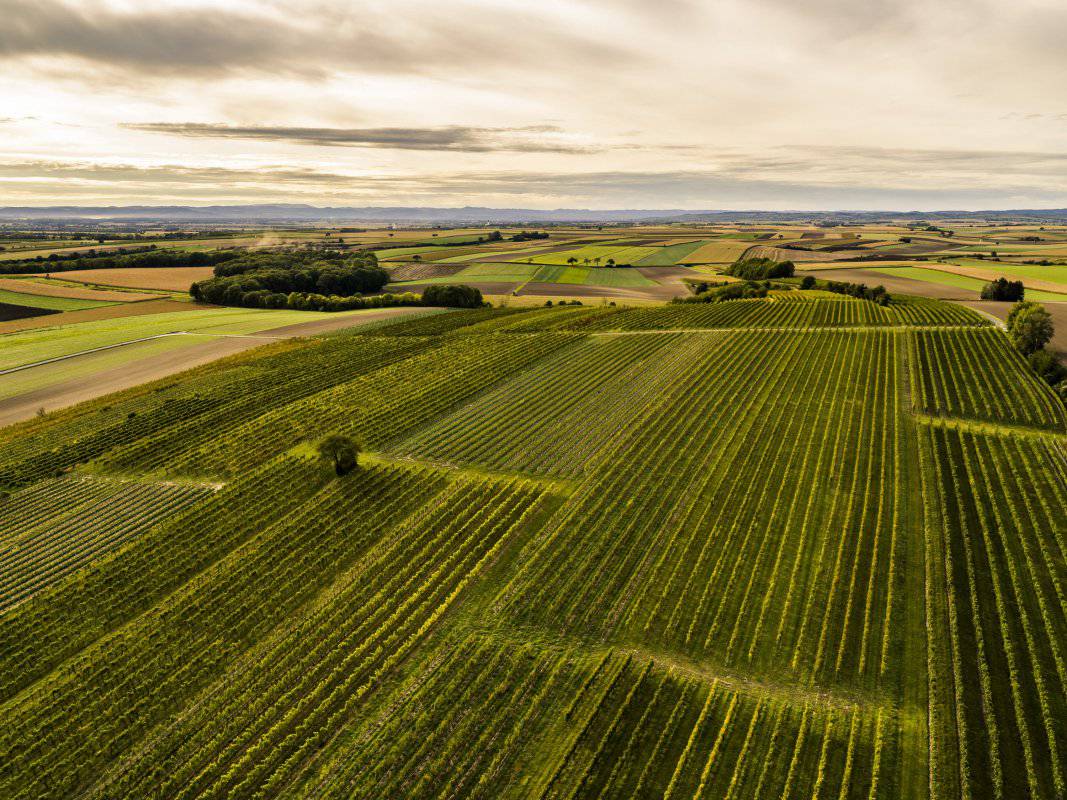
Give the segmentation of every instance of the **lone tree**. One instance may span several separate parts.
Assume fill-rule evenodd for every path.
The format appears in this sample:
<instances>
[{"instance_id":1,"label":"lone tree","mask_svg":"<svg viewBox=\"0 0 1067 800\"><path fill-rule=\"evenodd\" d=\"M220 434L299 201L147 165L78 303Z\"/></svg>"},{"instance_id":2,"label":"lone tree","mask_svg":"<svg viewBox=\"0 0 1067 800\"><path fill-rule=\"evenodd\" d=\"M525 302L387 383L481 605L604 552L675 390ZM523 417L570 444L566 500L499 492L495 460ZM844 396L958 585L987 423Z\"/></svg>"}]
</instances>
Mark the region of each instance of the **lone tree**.
<instances>
[{"instance_id":1,"label":"lone tree","mask_svg":"<svg viewBox=\"0 0 1067 800\"><path fill-rule=\"evenodd\" d=\"M1014 306L1007 319L1008 333L1017 349L1026 356L1043 348L1052 338L1054 331L1051 315L1037 302L1023 301Z\"/></svg>"},{"instance_id":2,"label":"lone tree","mask_svg":"<svg viewBox=\"0 0 1067 800\"><path fill-rule=\"evenodd\" d=\"M358 466L358 460L361 449L360 444L350 437L340 434L331 434L322 440L318 445L318 453L323 460L332 464L337 476L343 476Z\"/></svg>"}]
</instances>

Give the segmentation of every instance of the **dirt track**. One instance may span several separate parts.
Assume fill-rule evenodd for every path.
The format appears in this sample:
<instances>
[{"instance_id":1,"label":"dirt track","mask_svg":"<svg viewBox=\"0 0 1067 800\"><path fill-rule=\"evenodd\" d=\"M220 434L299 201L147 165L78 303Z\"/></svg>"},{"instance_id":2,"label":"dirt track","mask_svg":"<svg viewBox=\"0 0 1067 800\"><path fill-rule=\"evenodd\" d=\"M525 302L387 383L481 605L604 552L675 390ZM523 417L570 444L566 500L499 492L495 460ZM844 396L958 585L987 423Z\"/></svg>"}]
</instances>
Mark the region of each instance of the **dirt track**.
<instances>
[{"instance_id":1,"label":"dirt track","mask_svg":"<svg viewBox=\"0 0 1067 800\"><path fill-rule=\"evenodd\" d=\"M42 408L52 411L178 373L268 343L271 338L280 339L320 334L359 324L364 324L403 314L426 313L430 309L392 308L355 316L334 316L260 332L246 337L188 337L192 343L188 346L138 359L116 368L105 369L87 378L83 377L65 381L0 401L0 427L30 418ZM68 362L99 357L93 353L71 358Z\"/></svg>"}]
</instances>

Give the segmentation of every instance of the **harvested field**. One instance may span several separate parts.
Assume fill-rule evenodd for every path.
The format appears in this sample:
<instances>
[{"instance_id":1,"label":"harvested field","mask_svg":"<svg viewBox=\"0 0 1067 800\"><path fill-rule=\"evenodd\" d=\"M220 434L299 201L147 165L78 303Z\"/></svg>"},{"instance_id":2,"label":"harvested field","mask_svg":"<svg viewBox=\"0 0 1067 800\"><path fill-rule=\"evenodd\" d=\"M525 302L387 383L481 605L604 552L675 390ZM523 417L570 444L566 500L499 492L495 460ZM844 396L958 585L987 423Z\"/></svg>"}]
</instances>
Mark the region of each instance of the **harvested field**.
<instances>
[{"instance_id":1,"label":"harvested field","mask_svg":"<svg viewBox=\"0 0 1067 800\"><path fill-rule=\"evenodd\" d=\"M155 299L158 295L92 289L87 287L71 286L29 278L0 278L0 289L39 296L107 302L131 302L141 300Z\"/></svg>"},{"instance_id":2,"label":"harvested field","mask_svg":"<svg viewBox=\"0 0 1067 800\"><path fill-rule=\"evenodd\" d=\"M99 269L79 270L61 273L63 280L109 286L184 292L188 290L192 283L213 277L212 267L178 267L174 268Z\"/></svg>"},{"instance_id":3,"label":"harvested field","mask_svg":"<svg viewBox=\"0 0 1067 800\"><path fill-rule=\"evenodd\" d=\"M708 263L732 263L751 246L748 242L729 239L723 239L707 243L681 259L681 263L689 264Z\"/></svg>"},{"instance_id":4,"label":"harvested field","mask_svg":"<svg viewBox=\"0 0 1067 800\"><path fill-rule=\"evenodd\" d=\"M780 261L792 261L797 263L809 261L818 261L822 262L829 261L854 259L868 254L858 250L851 250L829 251L824 250L814 251L766 246L754 246L744 252L744 258L770 258Z\"/></svg>"}]
</instances>

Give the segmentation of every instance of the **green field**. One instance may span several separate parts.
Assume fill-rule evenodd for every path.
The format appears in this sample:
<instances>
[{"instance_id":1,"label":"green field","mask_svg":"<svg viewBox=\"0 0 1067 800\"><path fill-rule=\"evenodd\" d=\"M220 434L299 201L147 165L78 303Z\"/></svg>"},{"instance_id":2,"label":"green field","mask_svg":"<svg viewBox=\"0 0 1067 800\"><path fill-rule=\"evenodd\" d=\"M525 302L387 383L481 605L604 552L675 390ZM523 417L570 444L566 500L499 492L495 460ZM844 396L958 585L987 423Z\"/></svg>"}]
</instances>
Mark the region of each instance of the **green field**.
<instances>
[{"instance_id":1,"label":"green field","mask_svg":"<svg viewBox=\"0 0 1067 800\"><path fill-rule=\"evenodd\" d=\"M1063 797L1067 779L1067 409L985 317L961 306L926 300L876 304L834 296L694 304L459 310L269 346L0 431L0 707L0 796L15 798L658 798L896 800ZM365 446L360 467L341 478L314 458L314 444L330 432L351 435Z\"/></svg>"},{"instance_id":2,"label":"green field","mask_svg":"<svg viewBox=\"0 0 1067 800\"><path fill-rule=\"evenodd\" d=\"M114 302L46 296L0 289L0 303L4 303L60 311L72 311L114 305Z\"/></svg>"},{"instance_id":3,"label":"green field","mask_svg":"<svg viewBox=\"0 0 1067 800\"><path fill-rule=\"evenodd\" d=\"M92 321L77 324L29 330L5 335L0 353L0 370L115 344L167 333L184 332L208 335L243 335L298 323L322 319L321 313L299 311L219 308L203 310L194 310ZM357 315L362 312L343 312L347 315Z\"/></svg>"},{"instance_id":4,"label":"green field","mask_svg":"<svg viewBox=\"0 0 1067 800\"><path fill-rule=\"evenodd\" d=\"M1011 278L1026 280L1039 280L1056 283L1060 283L1067 287L1067 265L1022 265L976 259L953 259L951 263L956 263L962 266L968 266L995 272Z\"/></svg>"},{"instance_id":5,"label":"green field","mask_svg":"<svg viewBox=\"0 0 1067 800\"><path fill-rule=\"evenodd\" d=\"M976 291L980 292L988 281L938 270L934 268L915 267L887 267L871 269L873 271L889 275ZM1063 294L1027 288L1025 292L1026 299L1038 301L1067 301L1067 294ZM994 270L1008 278L1025 280L1034 276L1020 273L1009 268L1001 269L1003 265L996 264ZM1036 268L1020 270L1025 274ZM983 268L988 268L994 265L987 265ZM1047 276L1044 280L1053 280ZM972 266L978 265L972 262Z\"/></svg>"},{"instance_id":6,"label":"green field","mask_svg":"<svg viewBox=\"0 0 1067 800\"><path fill-rule=\"evenodd\" d=\"M660 247L654 252L638 261L635 266L669 266L677 264L683 259L703 246L709 243L713 240L698 240L698 241Z\"/></svg>"}]
</instances>

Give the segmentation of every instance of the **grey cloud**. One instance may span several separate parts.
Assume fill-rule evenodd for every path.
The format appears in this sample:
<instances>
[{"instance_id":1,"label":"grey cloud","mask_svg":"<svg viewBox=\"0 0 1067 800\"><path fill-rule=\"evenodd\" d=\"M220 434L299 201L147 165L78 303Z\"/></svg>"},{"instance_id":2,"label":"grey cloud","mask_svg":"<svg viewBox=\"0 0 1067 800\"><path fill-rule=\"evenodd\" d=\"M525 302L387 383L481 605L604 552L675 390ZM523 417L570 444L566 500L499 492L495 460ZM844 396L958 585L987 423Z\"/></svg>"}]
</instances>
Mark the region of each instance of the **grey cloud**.
<instances>
[{"instance_id":1,"label":"grey cloud","mask_svg":"<svg viewBox=\"0 0 1067 800\"><path fill-rule=\"evenodd\" d=\"M126 123L121 127L134 130L196 138L217 138L288 142L306 145L360 147L412 150L478 152L502 151L513 152L591 153L598 150L543 138L545 134L559 134L558 127L545 125L505 128L454 126L427 127L337 128L274 126L233 126L221 124L187 123Z\"/></svg>"},{"instance_id":2,"label":"grey cloud","mask_svg":"<svg viewBox=\"0 0 1067 800\"><path fill-rule=\"evenodd\" d=\"M240 202L282 201L296 197L308 202L383 205L417 204L434 206L467 204L504 205L520 202L535 206L579 205L596 208L672 208L917 209L1033 207L1063 205L1063 186L1009 182L993 188L975 186L963 181L928 188L892 187L870 182L833 183L798 180L771 180L699 170L567 172L488 172L459 174L383 175L353 175L280 166L257 170L210 167L106 165L47 162L0 163L0 179L19 178L3 191L11 195L75 198L120 198L127 202L159 201L178 197L193 201L228 199Z\"/></svg>"},{"instance_id":3,"label":"grey cloud","mask_svg":"<svg viewBox=\"0 0 1067 800\"><path fill-rule=\"evenodd\" d=\"M351 4L309 4L296 14L291 6L260 6L253 11L240 12L218 7L119 11L103 5L75 6L62 0L0 0L0 59L40 56L71 57L105 66L135 70L138 77L160 73L174 77L199 77L239 72L298 75L311 78L350 70L378 73L461 73L469 77L476 66L519 67L550 62L582 63L590 67L624 54L632 61L635 55L616 45L549 23L519 9L484 16L429 7L416 13ZM516 32L521 31L522 47L516 47ZM404 15L405 25L396 25L397 15Z\"/></svg>"}]
</instances>

